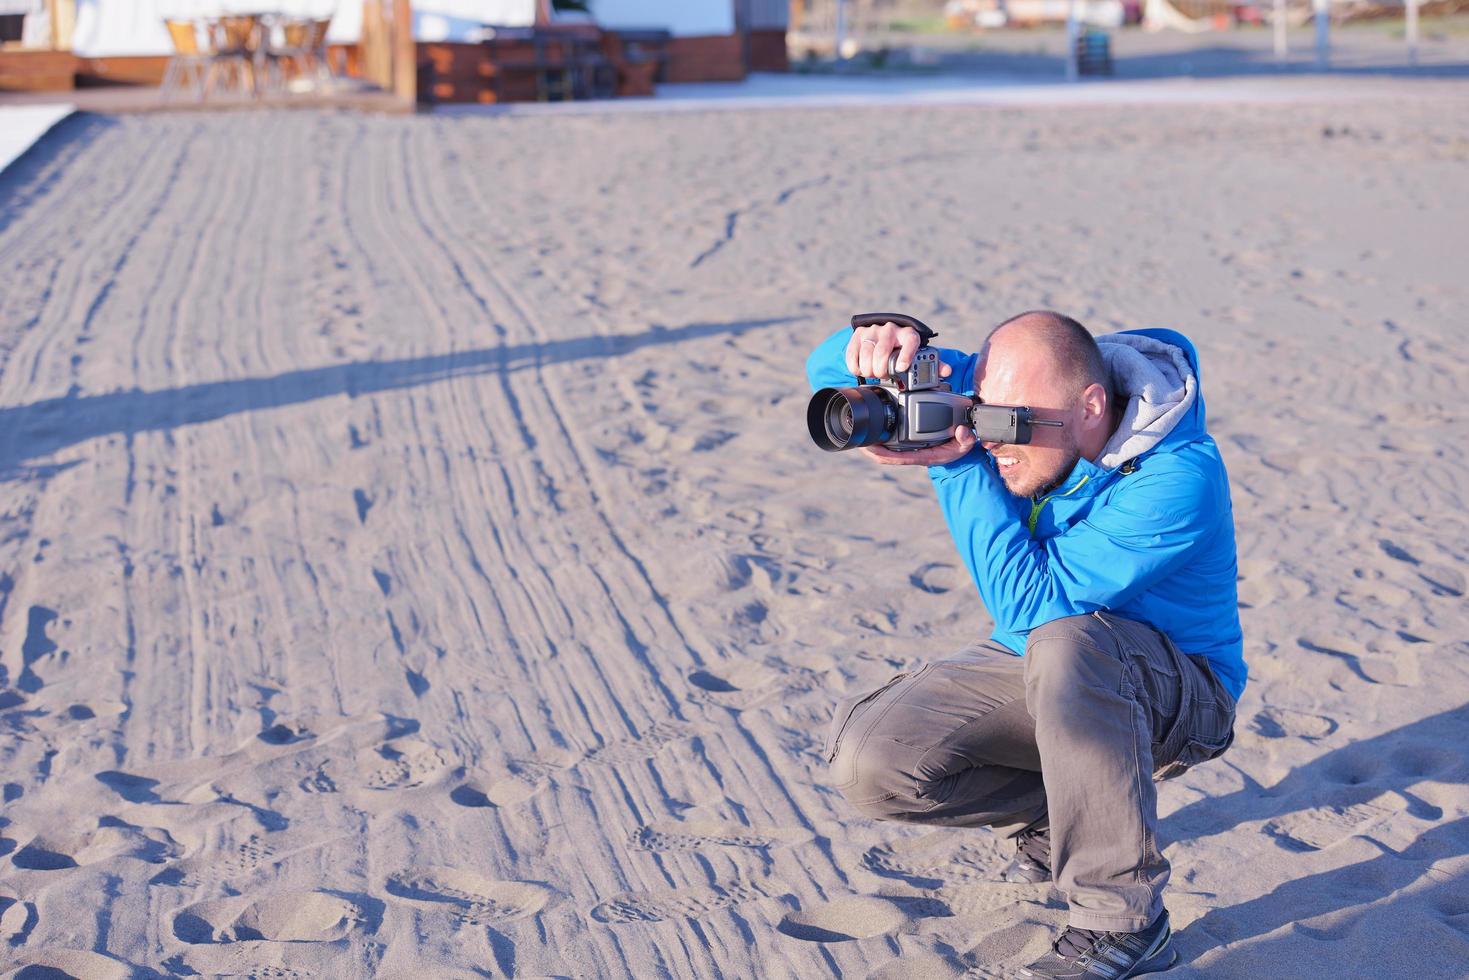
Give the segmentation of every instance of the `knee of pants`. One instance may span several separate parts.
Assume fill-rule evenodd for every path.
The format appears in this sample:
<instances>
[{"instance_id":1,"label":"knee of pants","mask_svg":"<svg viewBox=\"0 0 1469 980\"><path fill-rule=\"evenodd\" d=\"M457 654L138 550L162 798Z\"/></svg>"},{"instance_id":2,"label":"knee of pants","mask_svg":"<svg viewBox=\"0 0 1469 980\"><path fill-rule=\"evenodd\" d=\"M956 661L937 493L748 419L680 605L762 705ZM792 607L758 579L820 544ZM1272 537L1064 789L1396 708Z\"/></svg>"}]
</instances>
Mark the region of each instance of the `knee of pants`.
<instances>
[{"instance_id":1,"label":"knee of pants","mask_svg":"<svg viewBox=\"0 0 1469 980\"><path fill-rule=\"evenodd\" d=\"M906 771L903 764L911 749L880 736L843 743L831 764L833 785L853 807L868 816L881 819L890 818L912 809L911 793L912 778Z\"/></svg>"},{"instance_id":2,"label":"knee of pants","mask_svg":"<svg viewBox=\"0 0 1469 980\"><path fill-rule=\"evenodd\" d=\"M1114 687L1120 662L1106 651L1116 645L1107 634L1107 627L1093 616L1078 615L1053 620L1032 630L1027 637L1025 672L1027 706L1037 719L1050 709L1060 708L1073 699L1079 686L1100 684Z\"/></svg>"}]
</instances>

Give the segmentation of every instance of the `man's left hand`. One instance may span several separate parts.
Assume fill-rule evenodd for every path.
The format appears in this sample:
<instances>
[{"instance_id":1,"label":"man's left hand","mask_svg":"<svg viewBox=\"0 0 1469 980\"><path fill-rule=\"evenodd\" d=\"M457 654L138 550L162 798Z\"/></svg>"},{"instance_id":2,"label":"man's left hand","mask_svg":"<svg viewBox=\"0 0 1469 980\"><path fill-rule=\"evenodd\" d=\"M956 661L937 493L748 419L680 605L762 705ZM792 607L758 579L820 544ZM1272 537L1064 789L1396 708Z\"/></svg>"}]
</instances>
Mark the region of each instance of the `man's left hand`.
<instances>
[{"instance_id":1,"label":"man's left hand","mask_svg":"<svg viewBox=\"0 0 1469 980\"><path fill-rule=\"evenodd\" d=\"M966 426L959 426L954 429L953 438L946 442L917 450L895 451L882 446L864 447L860 450L876 462L885 465L939 465L952 462L968 454L976 446L976 438L973 430Z\"/></svg>"}]
</instances>

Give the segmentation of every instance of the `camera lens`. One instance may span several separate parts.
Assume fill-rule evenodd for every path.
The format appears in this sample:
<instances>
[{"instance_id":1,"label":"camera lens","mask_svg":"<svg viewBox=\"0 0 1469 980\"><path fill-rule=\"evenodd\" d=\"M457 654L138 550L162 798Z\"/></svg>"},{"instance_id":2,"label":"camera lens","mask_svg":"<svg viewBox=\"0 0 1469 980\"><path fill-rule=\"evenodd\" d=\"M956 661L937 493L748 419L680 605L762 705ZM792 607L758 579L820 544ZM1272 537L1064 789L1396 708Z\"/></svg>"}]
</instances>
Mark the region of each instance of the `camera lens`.
<instances>
[{"instance_id":1,"label":"camera lens","mask_svg":"<svg viewBox=\"0 0 1469 980\"><path fill-rule=\"evenodd\" d=\"M824 450L832 452L884 443L891 439L898 415L890 392L879 386L868 385L848 388L825 388L815 393L808 406L808 429L815 443Z\"/></svg>"}]
</instances>

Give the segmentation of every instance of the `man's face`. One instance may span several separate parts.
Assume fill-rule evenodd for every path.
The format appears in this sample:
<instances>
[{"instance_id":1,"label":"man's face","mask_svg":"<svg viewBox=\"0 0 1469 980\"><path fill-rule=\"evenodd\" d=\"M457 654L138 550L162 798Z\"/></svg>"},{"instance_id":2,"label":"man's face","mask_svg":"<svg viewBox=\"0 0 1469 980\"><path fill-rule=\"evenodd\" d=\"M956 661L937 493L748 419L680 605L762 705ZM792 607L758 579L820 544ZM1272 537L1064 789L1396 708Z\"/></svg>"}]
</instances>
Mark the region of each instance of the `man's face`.
<instances>
[{"instance_id":1,"label":"man's face","mask_svg":"<svg viewBox=\"0 0 1469 980\"><path fill-rule=\"evenodd\" d=\"M1035 418L1064 421L1063 427L1036 426L1031 429L1032 441L1024 445L989 442L981 443L993 457L1006 488L1015 496L1030 497L1053 487L1065 479L1082 455L1077 440L1080 417L1077 394L1058 381L1048 353L1036 344L1008 339L1003 329L993 337L978 370L977 392L984 403L1032 408Z\"/></svg>"}]
</instances>

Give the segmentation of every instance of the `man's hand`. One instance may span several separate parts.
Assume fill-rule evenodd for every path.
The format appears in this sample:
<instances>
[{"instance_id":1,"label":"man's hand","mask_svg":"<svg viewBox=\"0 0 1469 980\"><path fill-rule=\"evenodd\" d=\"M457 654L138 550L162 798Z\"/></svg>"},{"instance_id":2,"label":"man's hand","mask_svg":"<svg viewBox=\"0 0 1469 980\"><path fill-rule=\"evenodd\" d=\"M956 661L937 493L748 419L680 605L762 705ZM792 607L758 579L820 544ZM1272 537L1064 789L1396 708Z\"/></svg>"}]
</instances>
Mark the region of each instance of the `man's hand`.
<instances>
[{"instance_id":1,"label":"man's hand","mask_svg":"<svg viewBox=\"0 0 1469 980\"><path fill-rule=\"evenodd\" d=\"M854 329L845 352L845 362L848 371L856 377L882 379L889 376L888 370L891 352L899 350L897 369L900 373L907 370L921 345L921 337L915 329L890 322ZM948 377L951 372L949 365L940 363L940 377Z\"/></svg>"},{"instance_id":2,"label":"man's hand","mask_svg":"<svg viewBox=\"0 0 1469 980\"><path fill-rule=\"evenodd\" d=\"M938 465L952 462L964 456L976 446L976 438L974 432L966 426L959 426L954 429L953 438L949 441L921 449L904 451L895 451L882 446L864 447L860 450L876 462L885 465Z\"/></svg>"}]
</instances>

